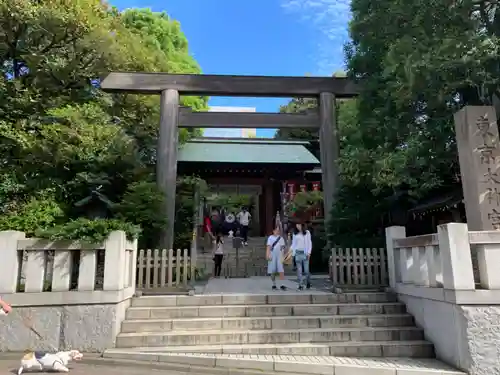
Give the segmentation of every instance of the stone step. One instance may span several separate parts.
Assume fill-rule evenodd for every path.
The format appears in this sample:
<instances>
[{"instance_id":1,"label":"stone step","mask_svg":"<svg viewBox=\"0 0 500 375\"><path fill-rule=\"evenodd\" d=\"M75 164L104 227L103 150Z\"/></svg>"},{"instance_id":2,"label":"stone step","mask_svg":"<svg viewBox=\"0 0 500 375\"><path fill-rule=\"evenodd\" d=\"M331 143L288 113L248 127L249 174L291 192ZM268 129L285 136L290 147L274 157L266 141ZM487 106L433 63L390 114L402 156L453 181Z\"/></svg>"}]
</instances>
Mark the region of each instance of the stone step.
<instances>
[{"instance_id":1,"label":"stone step","mask_svg":"<svg viewBox=\"0 0 500 375\"><path fill-rule=\"evenodd\" d=\"M119 333L115 342L117 347L124 348L147 346L175 346L221 344L256 344L279 343L314 342L379 341L400 341L423 340L424 336L423 331L416 327L370 327L356 328L343 328L313 329L248 331L240 330L227 331L213 330L200 331L195 333L191 331L149 332Z\"/></svg>"},{"instance_id":2,"label":"stone step","mask_svg":"<svg viewBox=\"0 0 500 375\"><path fill-rule=\"evenodd\" d=\"M328 304L301 304L257 305L191 306L151 307L132 307L127 309L126 314L126 320L139 319L166 319L200 317L261 317L284 316L337 315L361 315L384 314L402 314L406 312L406 308L404 304L397 302L392 303L362 303L356 304L350 303ZM153 297L142 297L139 299L148 298L155 298Z\"/></svg>"},{"instance_id":3,"label":"stone step","mask_svg":"<svg viewBox=\"0 0 500 375\"><path fill-rule=\"evenodd\" d=\"M376 341L308 343L251 344L204 345L192 346L145 347L107 349L104 356L116 353L126 353L130 351L134 351L138 353L205 353L232 354L293 355L316 356L370 357L396 357L419 358L430 358L434 357L434 351L433 346L429 341L416 340L414 341Z\"/></svg>"},{"instance_id":4,"label":"stone step","mask_svg":"<svg viewBox=\"0 0 500 375\"><path fill-rule=\"evenodd\" d=\"M412 359L405 358L375 359L322 356L308 357L286 355L282 356L278 355L270 356L265 355L259 356L253 355L221 354L141 353L125 351L121 353L107 353L112 358L132 358L154 364L159 363L166 365L177 365L176 369L189 368L189 373L218 374L214 369L220 369L221 374L247 374L306 375L314 374L321 375L451 375L464 375L464 373L456 370L436 360Z\"/></svg>"},{"instance_id":5,"label":"stone step","mask_svg":"<svg viewBox=\"0 0 500 375\"><path fill-rule=\"evenodd\" d=\"M237 295L239 294L211 295L183 296L145 296L132 299L132 307L157 307L180 306L232 305L263 305L270 304L274 305L283 304L322 304L345 303L374 303L397 302L396 296L392 294L383 292L360 292L335 294L323 293L301 293L285 291L286 292L278 291L273 294L266 294L262 295L256 294Z\"/></svg>"},{"instance_id":6,"label":"stone step","mask_svg":"<svg viewBox=\"0 0 500 375\"><path fill-rule=\"evenodd\" d=\"M178 330L213 330L217 329L226 330L237 330L246 329L250 330L283 329L331 328L352 327L371 327L412 326L414 323L413 317L408 314L387 314L385 315L368 315L304 316L297 317L293 316L267 317L225 317L203 318L171 319L159 319L125 320L122 324L122 333L167 331Z\"/></svg>"}]
</instances>

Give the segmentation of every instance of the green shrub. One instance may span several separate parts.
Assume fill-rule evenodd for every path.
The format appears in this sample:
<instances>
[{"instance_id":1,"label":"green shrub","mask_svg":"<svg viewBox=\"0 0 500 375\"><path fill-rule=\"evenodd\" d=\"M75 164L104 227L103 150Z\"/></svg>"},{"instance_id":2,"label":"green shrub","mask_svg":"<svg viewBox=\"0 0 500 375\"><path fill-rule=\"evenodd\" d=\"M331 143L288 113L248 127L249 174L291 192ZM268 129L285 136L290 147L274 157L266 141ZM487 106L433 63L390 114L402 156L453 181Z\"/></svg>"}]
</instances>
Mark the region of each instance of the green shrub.
<instances>
[{"instance_id":1,"label":"green shrub","mask_svg":"<svg viewBox=\"0 0 500 375\"><path fill-rule=\"evenodd\" d=\"M141 228L136 225L115 219L98 219L92 220L85 218L79 218L51 228L41 229L36 232L36 237L45 238L52 240L79 240L92 243L99 243L105 241L111 232L119 230L126 232L127 239L132 240L137 238L141 232Z\"/></svg>"},{"instance_id":2,"label":"green shrub","mask_svg":"<svg viewBox=\"0 0 500 375\"><path fill-rule=\"evenodd\" d=\"M159 231L167 224L167 220L161 211L165 201L163 193L158 188L155 182L138 182L130 185L124 195L120 203L114 205L113 210L116 214L116 218L124 222L135 224L143 229L140 239L140 248L146 248L155 247Z\"/></svg>"},{"instance_id":3,"label":"green shrub","mask_svg":"<svg viewBox=\"0 0 500 375\"><path fill-rule=\"evenodd\" d=\"M11 230L24 231L28 237L34 236L38 230L44 230L54 226L64 219L64 213L60 205L50 196L43 196L39 197L32 197L29 201L21 203L15 207L12 211L6 213L0 216L0 231Z\"/></svg>"}]
</instances>

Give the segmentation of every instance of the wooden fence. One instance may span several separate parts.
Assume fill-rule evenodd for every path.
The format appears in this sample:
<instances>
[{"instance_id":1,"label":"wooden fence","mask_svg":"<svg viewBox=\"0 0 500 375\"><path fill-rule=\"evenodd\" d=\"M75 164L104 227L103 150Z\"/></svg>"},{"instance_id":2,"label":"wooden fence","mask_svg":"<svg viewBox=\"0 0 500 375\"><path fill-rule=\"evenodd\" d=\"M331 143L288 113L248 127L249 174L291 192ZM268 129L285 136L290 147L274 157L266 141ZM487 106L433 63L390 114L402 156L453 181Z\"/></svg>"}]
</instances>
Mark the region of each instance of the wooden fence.
<instances>
[{"instance_id":1,"label":"wooden fence","mask_svg":"<svg viewBox=\"0 0 500 375\"><path fill-rule=\"evenodd\" d=\"M387 257L386 256L386 248L334 248L332 252L329 263L330 265L330 276L334 285L361 286L374 286L379 287L388 285Z\"/></svg>"},{"instance_id":2,"label":"wooden fence","mask_svg":"<svg viewBox=\"0 0 500 375\"><path fill-rule=\"evenodd\" d=\"M142 290L178 287L187 287L189 281L195 279L195 263L192 262L187 249L167 250L152 249L145 250L143 249L138 251L137 272L137 288Z\"/></svg>"}]
</instances>

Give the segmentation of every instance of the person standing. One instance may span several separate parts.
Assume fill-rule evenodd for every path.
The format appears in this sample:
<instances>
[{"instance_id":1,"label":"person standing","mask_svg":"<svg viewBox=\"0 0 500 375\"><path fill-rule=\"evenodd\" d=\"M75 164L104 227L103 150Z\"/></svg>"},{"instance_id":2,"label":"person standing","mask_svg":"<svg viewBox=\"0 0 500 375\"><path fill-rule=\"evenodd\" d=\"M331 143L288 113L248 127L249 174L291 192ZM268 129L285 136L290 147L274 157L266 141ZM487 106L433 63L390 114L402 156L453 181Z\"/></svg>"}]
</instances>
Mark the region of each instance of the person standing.
<instances>
[{"instance_id":1,"label":"person standing","mask_svg":"<svg viewBox=\"0 0 500 375\"><path fill-rule=\"evenodd\" d=\"M281 235L279 228L275 228L272 234L268 237L266 247L266 258L268 261L268 274L270 275L272 282L272 289L275 290L277 289L276 280L276 276L279 275L280 276L280 280L284 280L284 275L283 258L285 246L285 242ZM287 290L286 286L282 285L280 287L281 290Z\"/></svg>"},{"instance_id":2,"label":"person standing","mask_svg":"<svg viewBox=\"0 0 500 375\"><path fill-rule=\"evenodd\" d=\"M243 243L246 247L248 244L248 234L249 226L251 218L251 214L249 212L246 207L243 207L241 211L238 213L237 218L238 221L240 226L240 234L243 240Z\"/></svg>"},{"instance_id":3,"label":"person standing","mask_svg":"<svg viewBox=\"0 0 500 375\"><path fill-rule=\"evenodd\" d=\"M224 254L223 246L224 244L222 237L222 236L219 232L216 237L215 244L213 260L214 262L214 277L220 277L222 268L222 265Z\"/></svg>"},{"instance_id":4,"label":"person standing","mask_svg":"<svg viewBox=\"0 0 500 375\"><path fill-rule=\"evenodd\" d=\"M295 229L292 239L290 250L295 258L298 282L298 289L303 291L303 278L306 277L306 288L310 289L311 286L310 279L309 262L312 249L312 244L311 235L303 223L297 223Z\"/></svg>"},{"instance_id":5,"label":"person standing","mask_svg":"<svg viewBox=\"0 0 500 375\"><path fill-rule=\"evenodd\" d=\"M210 217L207 214L204 219L203 232L204 230L204 252L208 253L212 249L215 238Z\"/></svg>"},{"instance_id":6,"label":"person standing","mask_svg":"<svg viewBox=\"0 0 500 375\"><path fill-rule=\"evenodd\" d=\"M221 220L222 217L221 212L218 208L213 208L210 216L212 229L212 233L215 234L221 231L223 222Z\"/></svg>"}]
</instances>

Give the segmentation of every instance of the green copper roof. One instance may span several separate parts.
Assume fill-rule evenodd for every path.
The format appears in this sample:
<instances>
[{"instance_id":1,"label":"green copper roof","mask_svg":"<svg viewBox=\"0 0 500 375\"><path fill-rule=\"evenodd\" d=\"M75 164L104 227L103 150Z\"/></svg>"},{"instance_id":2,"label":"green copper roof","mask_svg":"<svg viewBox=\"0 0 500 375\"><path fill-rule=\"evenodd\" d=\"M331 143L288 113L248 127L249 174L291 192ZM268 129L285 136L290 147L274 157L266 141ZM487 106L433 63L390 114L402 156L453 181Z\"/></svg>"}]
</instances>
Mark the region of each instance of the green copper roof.
<instances>
[{"instance_id":1,"label":"green copper roof","mask_svg":"<svg viewBox=\"0 0 500 375\"><path fill-rule=\"evenodd\" d=\"M235 163L250 163L277 164L281 163L292 164L319 164L317 158L304 147L309 143L306 141L286 141L270 139L238 139L198 138L188 142L180 149L178 158L179 162L212 162Z\"/></svg>"}]
</instances>

